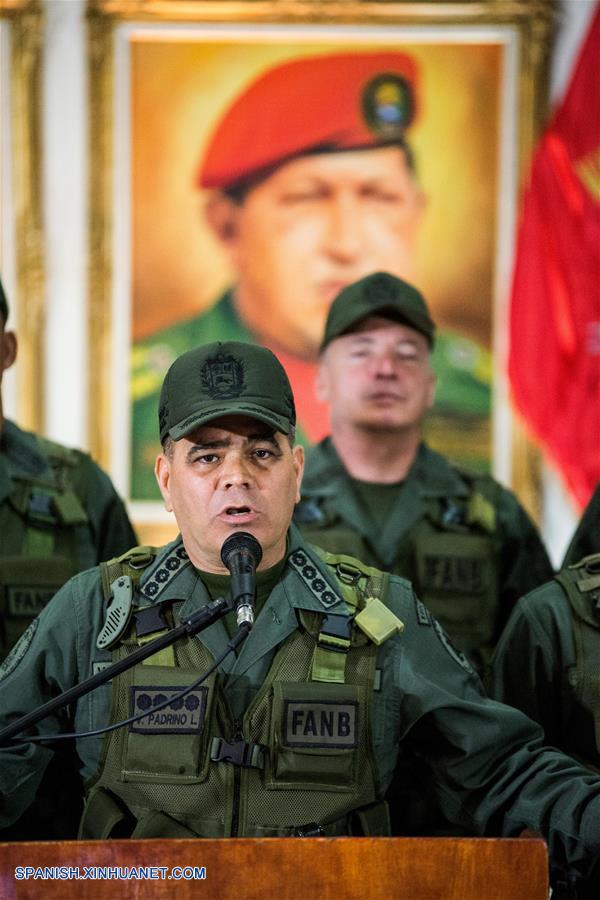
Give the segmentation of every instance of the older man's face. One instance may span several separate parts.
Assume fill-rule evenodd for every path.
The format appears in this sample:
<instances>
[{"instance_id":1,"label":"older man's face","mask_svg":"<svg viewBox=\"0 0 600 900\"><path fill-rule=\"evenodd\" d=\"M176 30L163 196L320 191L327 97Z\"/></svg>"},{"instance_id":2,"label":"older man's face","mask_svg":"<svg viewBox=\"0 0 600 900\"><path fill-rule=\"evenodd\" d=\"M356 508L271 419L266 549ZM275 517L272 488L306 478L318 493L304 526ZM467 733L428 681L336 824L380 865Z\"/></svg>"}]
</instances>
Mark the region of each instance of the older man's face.
<instances>
[{"instance_id":1,"label":"older man's face","mask_svg":"<svg viewBox=\"0 0 600 900\"><path fill-rule=\"evenodd\" d=\"M404 152L396 147L307 155L284 164L251 191L239 207L221 196L208 211L215 230L228 252L237 275L236 303L243 319L262 340L308 359L315 356L323 332L326 315L333 299L344 286L374 271L383 270L408 279L412 275L416 237L425 200L407 164Z\"/></svg>"},{"instance_id":2,"label":"older man's face","mask_svg":"<svg viewBox=\"0 0 600 900\"><path fill-rule=\"evenodd\" d=\"M172 454L159 454L156 465L156 475L167 509L174 512L187 551L194 565L203 571L224 572L220 551L224 540L235 531L246 531L255 536L263 547L262 570L275 565L285 554L286 536L294 506L298 499L303 466L303 449L299 446L291 447L287 437L254 419L243 416L232 415L211 421L172 445Z\"/></svg>"},{"instance_id":3,"label":"older man's face","mask_svg":"<svg viewBox=\"0 0 600 900\"><path fill-rule=\"evenodd\" d=\"M317 390L320 398L331 405L332 432L346 428L373 431L387 431L419 433L424 416L433 403L435 388L435 376L431 368L429 346L425 336L409 326L378 316L371 316L359 323L354 330L333 340L326 349L321 359L317 377Z\"/></svg>"}]
</instances>

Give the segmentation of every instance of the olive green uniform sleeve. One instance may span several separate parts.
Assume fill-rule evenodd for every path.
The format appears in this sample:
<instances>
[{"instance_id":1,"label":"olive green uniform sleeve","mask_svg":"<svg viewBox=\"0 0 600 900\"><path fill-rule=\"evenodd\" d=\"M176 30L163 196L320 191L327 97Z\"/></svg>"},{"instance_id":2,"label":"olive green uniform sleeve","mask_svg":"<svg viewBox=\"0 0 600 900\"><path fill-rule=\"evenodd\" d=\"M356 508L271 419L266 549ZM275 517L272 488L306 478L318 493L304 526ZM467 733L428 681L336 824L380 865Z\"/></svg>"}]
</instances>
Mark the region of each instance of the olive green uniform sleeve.
<instances>
[{"instance_id":1,"label":"olive green uniform sleeve","mask_svg":"<svg viewBox=\"0 0 600 900\"><path fill-rule=\"evenodd\" d=\"M103 619L103 600L98 570L94 569L73 578L58 592L28 629L0 667L0 729L93 674L93 660L102 658L95 648L95 639ZM0 829L10 825L31 805L53 753L51 744L30 742L25 737L16 739L0 749ZM82 698L73 717L64 708L34 725L29 734L50 734L89 730L105 723L108 711L109 688L105 685ZM101 738L88 738L77 742L77 749L83 779L91 777L97 767ZM111 661L107 654L103 661Z\"/></svg>"},{"instance_id":2,"label":"olive green uniform sleeve","mask_svg":"<svg viewBox=\"0 0 600 900\"><path fill-rule=\"evenodd\" d=\"M520 709L543 727L548 743L563 747L565 728L572 711L571 692L568 686L569 671L575 662L570 610L563 591L556 582L550 582L520 600L511 615L494 654L489 688L491 697Z\"/></svg>"},{"instance_id":3,"label":"olive green uniform sleeve","mask_svg":"<svg viewBox=\"0 0 600 900\"><path fill-rule=\"evenodd\" d=\"M92 539L96 552L96 564L120 555L138 543L136 536L129 519L124 503L118 495L109 477L86 453L77 452L79 463L73 474L74 486L88 515L92 534Z\"/></svg>"},{"instance_id":4,"label":"olive green uniform sleeve","mask_svg":"<svg viewBox=\"0 0 600 900\"><path fill-rule=\"evenodd\" d=\"M412 750L427 761L431 771L434 789L442 809L449 820L481 835L517 836L526 827L542 832L548 841L551 857L557 865L585 863L600 852L600 777L594 777L572 759L544 745L541 727L520 712L486 697L480 681L435 621L425 624L426 614L416 600L414 609L397 609L406 626L403 634L385 643L382 653L389 658L384 664L383 702L389 729L395 717L399 739L407 741Z\"/></svg>"},{"instance_id":5,"label":"olive green uniform sleeve","mask_svg":"<svg viewBox=\"0 0 600 900\"><path fill-rule=\"evenodd\" d=\"M574 564L585 557L594 553L600 552L600 484L598 484L583 514L570 543L563 562L562 567Z\"/></svg>"}]
</instances>

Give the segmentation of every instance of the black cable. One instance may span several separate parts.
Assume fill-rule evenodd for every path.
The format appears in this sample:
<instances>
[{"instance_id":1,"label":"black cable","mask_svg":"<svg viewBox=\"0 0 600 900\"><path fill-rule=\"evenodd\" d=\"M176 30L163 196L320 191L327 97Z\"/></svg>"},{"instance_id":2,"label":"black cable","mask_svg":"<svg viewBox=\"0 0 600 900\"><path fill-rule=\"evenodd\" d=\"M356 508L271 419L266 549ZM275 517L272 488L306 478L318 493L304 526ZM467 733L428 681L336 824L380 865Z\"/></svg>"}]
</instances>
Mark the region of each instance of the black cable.
<instances>
[{"instance_id":1,"label":"black cable","mask_svg":"<svg viewBox=\"0 0 600 900\"><path fill-rule=\"evenodd\" d=\"M237 647L245 637L249 630L246 625L242 625L236 634L228 643L225 650L201 677L178 693L153 707L152 712L157 711L168 706L174 701L181 698L202 684L223 661L230 652L234 652ZM36 735L18 739L19 743L53 741L72 739L76 739L99 735L113 731L144 718L148 715L150 711L145 711L121 721L93 731L86 732L48 735Z\"/></svg>"}]
</instances>

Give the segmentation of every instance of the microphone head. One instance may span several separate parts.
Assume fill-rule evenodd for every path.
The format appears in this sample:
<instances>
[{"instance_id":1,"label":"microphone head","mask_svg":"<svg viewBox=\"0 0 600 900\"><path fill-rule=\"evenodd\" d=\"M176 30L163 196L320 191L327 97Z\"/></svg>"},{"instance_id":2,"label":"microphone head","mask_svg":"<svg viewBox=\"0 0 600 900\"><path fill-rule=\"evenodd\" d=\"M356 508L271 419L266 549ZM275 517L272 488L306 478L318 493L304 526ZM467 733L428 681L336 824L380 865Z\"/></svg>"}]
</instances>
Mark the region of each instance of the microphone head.
<instances>
[{"instance_id":1,"label":"microphone head","mask_svg":"<svg viewBox=\"0 0 600 900\"><path fill-rule=\"evenodd\" d=\"M252 556L254 561L254 567L257 568L261 561L263 555L261 546L257 539L249 533L245 532L235 532L225 539L221 549L221 559L226 568L230 569L230 563L233 554L242 553Z\"/></svg>"}]
</instances>

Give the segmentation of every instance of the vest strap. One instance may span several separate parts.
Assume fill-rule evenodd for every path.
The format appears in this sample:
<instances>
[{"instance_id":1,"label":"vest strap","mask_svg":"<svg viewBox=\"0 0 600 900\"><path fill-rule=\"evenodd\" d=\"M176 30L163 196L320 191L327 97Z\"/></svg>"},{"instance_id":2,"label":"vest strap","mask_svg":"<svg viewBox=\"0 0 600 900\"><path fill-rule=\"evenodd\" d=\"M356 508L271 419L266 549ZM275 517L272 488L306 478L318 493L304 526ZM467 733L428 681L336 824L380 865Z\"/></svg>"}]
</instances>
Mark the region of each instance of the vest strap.
<instances>
[{"instance_id":1,"label":"vest strap","mask_svg":"<svg viewBox=\"0 0 600 900\"><path fill-rule=\"evenodd\" d=\"M346 660L351 644L350 635L350 617L345 614L327 614L323 620L313 656L311 676L313 681L344 684Z\"/></svg>"}]
</instances>

